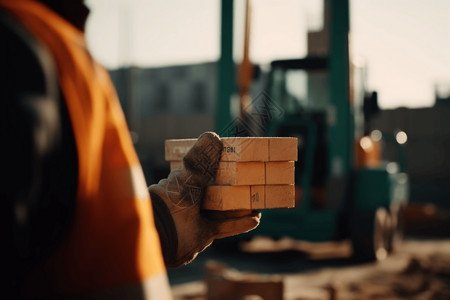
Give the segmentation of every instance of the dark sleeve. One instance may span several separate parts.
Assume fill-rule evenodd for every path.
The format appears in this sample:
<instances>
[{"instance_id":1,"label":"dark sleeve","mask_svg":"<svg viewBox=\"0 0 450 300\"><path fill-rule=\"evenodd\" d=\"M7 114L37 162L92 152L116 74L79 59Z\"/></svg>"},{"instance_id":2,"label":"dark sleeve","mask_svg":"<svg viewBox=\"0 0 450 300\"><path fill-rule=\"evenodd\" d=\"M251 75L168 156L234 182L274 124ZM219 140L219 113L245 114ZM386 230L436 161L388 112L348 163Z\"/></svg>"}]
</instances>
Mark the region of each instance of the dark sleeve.
<instances>
[{"instance_id":1,"label":"dark sleeve","mask_svg":"<svg viewBox=\"0 0 450 300\"><path fill-rule=\"evenodd\" d=\"M173 261L176 256L178 247L178 238L176 229L175 224L172 217L170 212L167 206L161 198L156 194L150 192L151 196L153 210L156 228L158 232L160 239L161 246L164 259L166 266L168 261Z\"/></svg>"},{"instance_id":2,"label":"dark sleeve","mask_svg":"<svg viewBox=\"0 0 450 300\"><path fill-rule=\"evenodd\" d=\"M75 203L78 164L74 139L67 111L58 86L54 63L47 49L35 39L11 16L0 10L0 128L1 152L0 159L2 178L0 182L1 218L6 254L1 258L7 267L2 270L12 282L12 286L20 286L20 279L36 264L48 255L63 239L70 227Z\"/></svg>"}]
</instances>

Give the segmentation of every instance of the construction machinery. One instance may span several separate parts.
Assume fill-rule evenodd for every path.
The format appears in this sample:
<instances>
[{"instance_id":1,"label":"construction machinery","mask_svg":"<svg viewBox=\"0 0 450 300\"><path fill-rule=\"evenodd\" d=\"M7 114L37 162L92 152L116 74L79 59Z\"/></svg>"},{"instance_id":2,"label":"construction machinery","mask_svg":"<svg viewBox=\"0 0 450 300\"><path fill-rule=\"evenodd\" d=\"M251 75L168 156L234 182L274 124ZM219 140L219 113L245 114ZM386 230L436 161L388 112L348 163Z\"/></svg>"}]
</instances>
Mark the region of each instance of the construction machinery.
<instances>
[{"instance_id":1,"label":"construction machinery","mask_svg":"<svg viewBox=\"0 0 450 300\"><path fill-rule=\"evenodd\" d=\"M299 138L299 154L296 173L297 207L293 209L264 210L261 225L245 237L260 235L276 237L288 236L297 239L313 241L324 241L348 239L352 241L354 256L362 260L375 260L385 258L401 237L402 211L408 200L408 177L403 163L385 161L383 153L383 144L395 142L401 155L406 139L405 132L389 133L368 130L370 119L378 110L376 93L369 93L365 86L365 67L355 63L349 53L349 0L324 0L324 26L321 32L308 32L308 56L299 59L281 60L271 62L267 89L259 97L257 106L264 106L263 110L254 107L246 110L245 117L239 119L239 125L251 133L256 119L266 136L293 136ZM229 125L234 123L230 116L229 103L231 96L236 91L232 66L232 21L233 1L222 0L222 54L219 63L219 101L217 107L217 131L225 135L233 135ZM243 67L248 69L249 57L244 55ZM240 75L239 80L245 82L240 86L248 89L248 83Z\"/></svg>"}]
</instances>

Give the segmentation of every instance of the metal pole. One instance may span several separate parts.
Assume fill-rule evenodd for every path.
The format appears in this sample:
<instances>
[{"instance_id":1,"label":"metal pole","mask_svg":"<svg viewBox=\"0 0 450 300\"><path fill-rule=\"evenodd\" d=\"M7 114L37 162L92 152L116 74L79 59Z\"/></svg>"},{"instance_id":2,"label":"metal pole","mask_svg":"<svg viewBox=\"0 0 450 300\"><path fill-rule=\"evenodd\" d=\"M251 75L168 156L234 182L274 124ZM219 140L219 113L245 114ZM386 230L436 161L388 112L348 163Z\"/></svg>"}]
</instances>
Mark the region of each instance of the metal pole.
<instances>
[{"instance_id":1,"label":"metal pole","mask_svg":"<svg viewBox=\"0 0 450 300\"><path fill-rule=\"evenodd\" d=\"M332 105L329 112L332 116L330 130L330 174L334 177L349 175L353 167L353 127L351 107L349 96L349 29L349 0L330 0L330 54L329 58L330 68L330 92Z\"/></svg>"},{"instance_id":2,"label":"metal pole","mask_svg":"<svg viewBox=\"0 0 450 300\"><path fill-rule=\"evenodd\" d=\"M218 95L215 109L216 121L216 130L219 134L226 135L224 131L231 121L230 100L236 89L235 72L235 67L233 57L233 14L234 0L221 0L221 52L218 67L217 79L218 79L217 89Z\"/></svg>"}]
</instances>

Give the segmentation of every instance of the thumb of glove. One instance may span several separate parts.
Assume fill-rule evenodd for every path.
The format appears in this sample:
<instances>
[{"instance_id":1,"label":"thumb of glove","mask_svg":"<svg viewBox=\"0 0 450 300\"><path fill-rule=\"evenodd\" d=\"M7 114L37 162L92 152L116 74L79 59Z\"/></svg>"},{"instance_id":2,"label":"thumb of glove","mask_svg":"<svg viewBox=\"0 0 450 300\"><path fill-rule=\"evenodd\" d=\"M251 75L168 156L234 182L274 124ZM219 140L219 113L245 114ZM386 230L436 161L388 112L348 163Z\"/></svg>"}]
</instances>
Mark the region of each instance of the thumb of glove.
<instances>
[{"instance_id":1,"label":"thumb of glove","mask_svg":"<svg viewBox=\"0 0 450 300\"><path fill-rule=\"evenodd\" d=\"M192 148L185 156L183 160L183 167L173 171L169 174L168 178L161 180L158 184L150 186L149 192L157 194L164 199L169 209L172 213L197 204L203 199L204 191L207 185L215 180L215 175L217 171L222 149L222 143L218 135L212 132L204 132L198 139Z\"/></svg>"}]
</instances>

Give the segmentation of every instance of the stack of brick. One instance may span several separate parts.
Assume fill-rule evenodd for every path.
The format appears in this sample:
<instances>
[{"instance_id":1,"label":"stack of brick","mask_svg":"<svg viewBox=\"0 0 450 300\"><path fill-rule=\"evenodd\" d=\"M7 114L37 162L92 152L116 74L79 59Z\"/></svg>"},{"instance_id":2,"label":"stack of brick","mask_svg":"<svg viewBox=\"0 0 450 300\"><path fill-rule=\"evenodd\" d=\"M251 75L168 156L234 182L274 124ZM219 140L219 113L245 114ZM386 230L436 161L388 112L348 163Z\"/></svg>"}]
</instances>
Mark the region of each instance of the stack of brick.
<instances>
[{"instance_id":1,"label":"stack of brick","mask_svg":"<svg viewBox=\"0 0 450 300\"><path fill-rule=\"evenodd\" d=\"M297 159L297 138L285 137L231 137L222 139L223 143L223 150L214 184L207 187L203 208L211 210L263 209L278 208L289 208L295 206L295 168L294 164ZM173 139L165 141L165 159L170 162L171 170L182 166L182 159L195 143L197 139Z\"/></svg>"}]
</instances>

